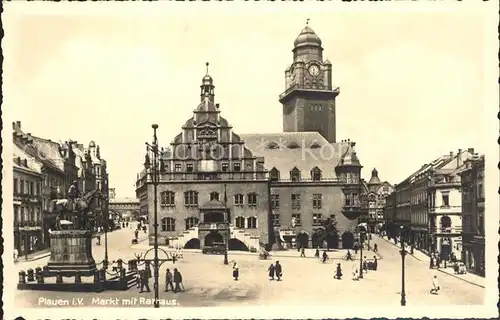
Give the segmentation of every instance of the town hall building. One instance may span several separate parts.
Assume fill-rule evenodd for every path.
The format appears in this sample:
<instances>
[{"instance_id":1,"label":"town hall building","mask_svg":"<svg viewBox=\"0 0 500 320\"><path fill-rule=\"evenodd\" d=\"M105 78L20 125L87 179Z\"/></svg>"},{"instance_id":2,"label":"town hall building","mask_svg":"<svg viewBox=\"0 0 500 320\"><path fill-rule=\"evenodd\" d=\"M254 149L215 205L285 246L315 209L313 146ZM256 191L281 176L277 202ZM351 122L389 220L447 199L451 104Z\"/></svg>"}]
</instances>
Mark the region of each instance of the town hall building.
<instances>
[{"instance_id":1,"label":"town hall building","mask_svg":"<svg viewBox=\"0 0 500 320\"><path fill-rule=\"evenodd\" d=\"M362 212L361 195L362 191L361 166L355 150L355 142L348 140L336 141L336 98L341 91L332 85L332 65L323 55L322 41L310 27L306 26L295 40L291 66L285 71L286 85L279 99L283 109L283 132L263 134L240 134L222 115L223 108L215 100L214 79L207 73L202 79L199 104L161 157L158 169L160 173L158 188L158 241L160 245L173 247L202 248L218 243L227 243L230 250L256 250L268 244L290 247L322 247L326 241L319 236L324 218L334 219L337 223L338 234L328 236L328 247L351 248L354 242L359 217ZM154 241L153 225L154 197L151 176L144 171L138 175L136 190L141 209L149 214L150 244Z\"/></svg>"}]
</instances>

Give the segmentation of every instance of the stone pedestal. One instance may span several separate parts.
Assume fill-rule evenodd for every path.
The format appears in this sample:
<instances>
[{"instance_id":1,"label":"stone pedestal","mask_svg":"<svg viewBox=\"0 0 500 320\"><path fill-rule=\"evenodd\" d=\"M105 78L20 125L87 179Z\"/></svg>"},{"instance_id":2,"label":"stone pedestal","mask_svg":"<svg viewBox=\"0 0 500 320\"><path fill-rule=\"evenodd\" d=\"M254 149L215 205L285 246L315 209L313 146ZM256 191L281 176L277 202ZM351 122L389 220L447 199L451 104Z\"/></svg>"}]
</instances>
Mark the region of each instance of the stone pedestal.
<instances>
[{"instance_id":1,"label":"stone pedestal","mask_svg":"<svg viewBox=\"0 0 500 320\"><path fill-rule=\"evenodd\" d=\"M50 235L51 249L51 255L48 264L48 274L55 274L59 272L64 276L74 276L78 273L83 276L92 276L95 272L97 270L95 261L92 255L92 232L87 230L59 230L53 231Z\"/></svg>"}]
</instances>

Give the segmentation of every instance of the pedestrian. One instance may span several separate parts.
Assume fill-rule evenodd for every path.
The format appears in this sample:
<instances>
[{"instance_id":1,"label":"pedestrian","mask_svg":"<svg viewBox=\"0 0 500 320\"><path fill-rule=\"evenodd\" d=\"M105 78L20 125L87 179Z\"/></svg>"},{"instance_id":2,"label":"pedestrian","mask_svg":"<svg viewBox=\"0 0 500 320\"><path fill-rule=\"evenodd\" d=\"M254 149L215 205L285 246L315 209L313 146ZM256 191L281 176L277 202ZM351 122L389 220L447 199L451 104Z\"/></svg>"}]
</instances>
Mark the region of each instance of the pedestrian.
<instances>
[{"instance_id":1,"label":"pedestrian","mask_svg":"<svg viewBox=\"0 0 500 320\"><path fill-rule=\"evenodd\" d=\"M376 256L373 256L374 260L373 265L373 270L377 270L378 265L378 261Z\"/></svg>"},{"instance_id":2,"label":"pedestrian","mask_svg":"<svg viewBox=\"0 0 500 320\"><path fill-rule=\"evenodd\" d=\"M99 245L97 246L101 245L101 239L100 235L97 235L97 244L95 245Z\"/></svg>"},{"instance_id":3,"label":"pedestrian","mask_svg":"<svg viewBox=\"0 0 500 320\"><path fill-rule=\"evenodd\" d=\"M337 278L335 279L340 280L342 276L341 264L339 263L338 262L336 270L336 274L334 278Z\"/></svg>"},{"instance_id":4,"label":"pedestrian","mask_svg":"<svg viewBox=\"0 0 500 320\"><path fill-rule=\"evenodd\" d=\"M177 254L175 253L173 253L172 256L172 261L174 265L175 263L177 258Z\"/></svg>"},{"instance_id":5,"label":"pedestrian","mask_svg":"<svg viewBox=\"0 0 500 320\"><path fill-rule=\"evenodd\" d=\"M169 269L167 267L166 274L166 281L165 292L166 292L170 291L168 289L170 285L171 291L174 291L173 280L173 276Z\"/></svg>"},{"instance_id":6,"label":"pedestrian","mask_svg":"<svg viewBox=\"0 0 500 320\"><path fill-rule=\"evenodd\" d=\"M274 280L275 273L275 269L274 264L271 263L271 264L268 269L268 274L270 279L268 280Z\"/></svg>"},{"instance_id":7,"label":"pedestrian","mask_svg":"<svg viewBox=\"0 0 500 320\"><path fill-rule=\"evenodd\" d=\"M354 251L355 251L355 255L357 255L358 249L358 245L356 242L353 247Z\"/></svg>"},{"instance_id":8,"label":"pedestrian","mask_svg":"<svg viewBox=\"0 0 500 320\"><path fill-rule=\"evenodd\" d=\"M319 246L316 248L315 257L318 258L320 257Z\"/></svg>"},{"instance_id":9,"label":"pedestrian","mask_svg":"<svg viewBox=\"0 0 500 320\"><path fill-rule=\"evenodd\" d=\"M368 269L367 264L366 256L364 256L362 267L365 273L366 273Z\"/></svg>"},{"instance_id":10,"label":"pedestrian","mask_svg":"<svg viewBox=\"0 0 500 320\"><path fill-rule=\"evenodd\" d=\"M431 255L430 260L429 268L432 269L434 268L434 256L433 258Z\"/></svg>"},{"instance_id":11,"label":"pedestrian","mask_svg":"<svg viewBox=\"0 0 500 320\"><path fill-rule=\"evenodd\" d=\"M149 278L146 272L146 270L143 270L141 273L141 282L140 293L142 293L144 288L144 286L147 290L147 292L150 292L149 282Z\"/></svg>"},{"instance_id":12,"label":"pedestrian","mask_svg":"<svg viewBox=\"0 0 500 320\"><path fill-rule=\"evenodd\" d=\"M234 261L233 266L233 272L232 274L235 281L238 281L239 275L239 270L238 265L236 261Z\"/></svg>"},{"instance_id":13,"label":"pedestrian","mask_svg":"<svg viewBox=\"0 0 500 320\"><path fill-rule=\"evenodd\" d=\"M137 228L134 233L136 241L138 239L138 235L139 231Z\"/></svg>"},{"instance_id":14,"label":"pedestrian","mask_svg":"<svg viewBox=\"0 0 500 320\"><path fill-rule=\"evenodd\" d=\"M358 270L356 266L354 266L353 274L352 279L354 281L358 281L359 279L359 274Z\"/></svg>"},{"instance_id":15,"label":"pedestrian","mask_svg":"<svg viewBox=\"0 0 500 320\"><path fill-rule=\"evenodd\" d=\"M141 287L141 270L139 270L136 274L135 278L136 280L136 285L138 289Z\"/></svg>"},{"instance_id":16,"label":"pedestrian","mask_svg":"<svg viewBox=\"0 0 500 320\"><path fill-rule=\"evenodd\" d=\"M322 259L322 263L326 263L327 259L328 259L328 255L327 255L326 251L327 250L323 251Z\"/></svg>"},{"instance_id":17,"label":"pedestrian","mask_svg":"<svg viewBox=\"0 0 500 320\"><path fill-rule=\"evenodd\" d=\"M174 275L173 275L175 287L174 288L174 293L176 293L180 291L180 286L182 283L182 276L180 272L179 272L177 268L175 268L174 271Z\"/></svg>"},{"instance_id":18,"label":"pedestrian","mask_svg":"<svg viewBox=\"0 0 500 320\"><path fill-rule=\"evenodd\" d=\"M348 250L346 256L346 260L349 261L353 261L353 258L351 253L349 249Z\"/></svg>"},{"instance_id":19,"label":"pedestrian","mask_svg":"<svg viewBox=\"0 0 500 320\"><path fill-rule=\"evenodd\" d=\"M437 295L440 290L439 281L438 283L437 275L434 275L432 282L432 289L430 291L431 294L435 294Z\"/></svg>"},{"instance_id":20,"label":"pedestrian","mask_svg":"<svg viewBox=\"0 0 500 320\"><path fill-rule=\"evenodd\" d=\"M13 256L15 262L19 261L18 260L19 253L17 249L14 249Z\"/></svg>"},{"instance_id":21,"label":"pedestrian","mask_svg":"<svg viewBox=\"0 0 500 320\"><path fill-rule=\"evenodd\" d=\"M301 253L300 257L305 257L305 249L303 246L301 249Z\"/></svg>"},{"instance_id":22,"label":"pedestrian","mask_svg":"<svg viewBox=\"0 0 500 320\"><path fill-rule=\"evenodd\" d=\"M277 260L274 268L276 277L277 277L277 281L280 281L282 276L282 267L280 263L279 264L279 260L278 262Z\"/></svg>"},{"instance_id":23,"label":"pedestrian","mask_svg":"<svg viewBox=\"0 0 500 320\"><path fill-rule=\"evenodd\" d=\"M373 249L374 252L378 252L378 246L375 242Z\"/></svg>"}]
</instances>

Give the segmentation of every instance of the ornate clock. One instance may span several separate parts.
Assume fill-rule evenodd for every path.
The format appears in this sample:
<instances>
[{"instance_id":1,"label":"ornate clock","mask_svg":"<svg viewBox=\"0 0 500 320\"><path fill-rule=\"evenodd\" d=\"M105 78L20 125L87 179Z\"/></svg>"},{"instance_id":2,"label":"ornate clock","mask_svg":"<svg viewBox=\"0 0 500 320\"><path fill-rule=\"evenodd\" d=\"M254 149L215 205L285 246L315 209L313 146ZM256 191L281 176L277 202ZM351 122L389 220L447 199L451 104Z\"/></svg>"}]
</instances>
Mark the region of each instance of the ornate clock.
<instances>
[{"instance_id":1,"label":"ornate clock","mask_svg":"<svg viewBox=\"0 0 500 320\"><path fill-rule=\"evenodd\" d=\"M320 74L320 70L318 66L319 65L313 64L309 66L308 71L312 76L316 77Z\"/></svg>"}]
</instances>

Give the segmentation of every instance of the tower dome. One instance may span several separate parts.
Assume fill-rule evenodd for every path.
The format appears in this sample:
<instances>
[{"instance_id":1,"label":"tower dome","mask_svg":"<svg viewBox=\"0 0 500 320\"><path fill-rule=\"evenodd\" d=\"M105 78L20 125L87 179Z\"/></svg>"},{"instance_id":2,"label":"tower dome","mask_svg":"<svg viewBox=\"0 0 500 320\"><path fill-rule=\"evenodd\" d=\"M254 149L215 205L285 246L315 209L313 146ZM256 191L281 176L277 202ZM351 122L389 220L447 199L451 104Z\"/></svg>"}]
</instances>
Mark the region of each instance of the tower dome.
<instances>
[{"instance_id":1,"label":"tower dome","mask_svg":"<svg viewBox=\"0 0 500 320\"><path fill-rule=\"evenodd\" d=\"M313 29L306 25L306 26L301 32L294 42L294 47L296 48L304 46L317 46L321 47L322 43L321 39L317 36Z\"/></svg>"},{"instance_id":2,"label":"tower dome","mask_svg":"<svg viewBox=\"0 0 500 320\"><path fill-rule=\"evenodd\" d=\"M213 81L212 77L208 74L208 68L209 64L210 63L206 62L207 73L206 74L202 79L202 86L208 85L209 86L213 85Z\"/></svg>"}]
</instances>

